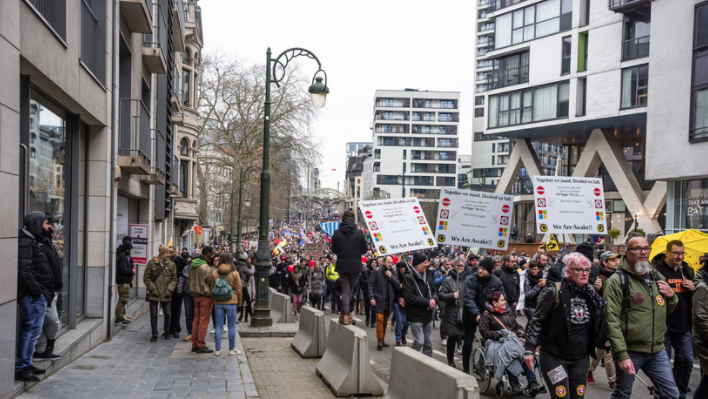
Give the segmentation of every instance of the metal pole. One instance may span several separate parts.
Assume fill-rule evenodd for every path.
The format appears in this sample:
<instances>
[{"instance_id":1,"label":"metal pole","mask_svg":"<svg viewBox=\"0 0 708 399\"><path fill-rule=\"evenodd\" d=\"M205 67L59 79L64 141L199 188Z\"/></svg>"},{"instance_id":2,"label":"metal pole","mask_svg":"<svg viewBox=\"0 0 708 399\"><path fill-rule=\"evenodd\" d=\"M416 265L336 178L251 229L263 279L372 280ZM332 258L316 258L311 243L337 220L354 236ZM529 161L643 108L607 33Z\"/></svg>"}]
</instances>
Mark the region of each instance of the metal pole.
<instances>
[{"instance_id":1,"label":"metal pole","mask_svg":"<svg viewBox=\"0 0 708 399\"><path fill-rule=\"evenodd\" d=\"M269 291L270 254L268 237L269 227L270 176L269 163L271 100L270 86L271 82L271 49L268 47L267 51L265 96L264 111L263 154L263 162L261 176L260 215L259 238L257 252L256 273L256 301L253 307L254 312L251 322L251 327L265 327L272 326L272 319L270 314Z\"/></svg>"}]
</instances>

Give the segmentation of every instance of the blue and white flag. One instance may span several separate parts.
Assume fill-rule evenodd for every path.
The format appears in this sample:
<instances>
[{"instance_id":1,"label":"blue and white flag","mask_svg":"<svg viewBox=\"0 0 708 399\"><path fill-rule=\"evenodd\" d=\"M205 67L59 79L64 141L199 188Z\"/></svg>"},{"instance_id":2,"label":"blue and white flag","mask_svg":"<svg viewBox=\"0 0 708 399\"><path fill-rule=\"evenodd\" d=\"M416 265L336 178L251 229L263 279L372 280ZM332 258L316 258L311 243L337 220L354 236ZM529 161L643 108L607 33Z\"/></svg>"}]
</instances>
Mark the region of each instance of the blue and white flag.
<instances>
[{"instance_id":1,"label":"blue and white flag","mask_svg":"<svg viewBox=\"0 0 708 399\"><path fill-rule=\"evenodd\" d=\"M323 232L325 232L330 238L333 234L335 230L336 231L339 227L339 222L328 222L324 223L320 223Z\"/></svg>"}]
</instances>

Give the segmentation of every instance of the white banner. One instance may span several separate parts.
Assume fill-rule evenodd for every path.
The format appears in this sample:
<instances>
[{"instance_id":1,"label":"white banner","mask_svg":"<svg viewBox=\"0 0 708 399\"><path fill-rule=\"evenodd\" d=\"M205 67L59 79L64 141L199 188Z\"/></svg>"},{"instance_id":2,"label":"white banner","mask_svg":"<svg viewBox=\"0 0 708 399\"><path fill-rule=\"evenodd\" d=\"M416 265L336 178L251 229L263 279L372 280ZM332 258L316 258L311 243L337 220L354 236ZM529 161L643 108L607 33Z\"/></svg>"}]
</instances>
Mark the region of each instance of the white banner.
<instances>
[{"instance_id":1,"label":"white banner","mask_svg":"<svg viewBox=\"0 0 708 399\"><path fill-rule=\"evenodd\" d=\"M364 221L378 252L382 254L392 254L436 247L432 232L419 203L417 198L399 198L393 199L362 201L358 203L364 216Z\"/></svg>"},{"instance_id":2,"label":"white banner","mask_svg":"<svg viewBox=\"0 0 708 399\"><path fill-rule=\"evenodd\" d=\"M438 225L436 229L437 242L441 244L459 245L473 247L507 250L512 222L513 195L509 195L448 188L442 188L440 192L440 198L438 206Z\"/></svg>"},{"instance_id":3,"label":"white banner","mask_svg":"<svg viewBox=\"0 0 708 399\"><path fill-rule=\"evenodd\" d=\"M601 178L541 176L532 176L534 191L535 213L538 233L547 233L606 234L607 229L603 186Z\"/></svg>"}]
</instances>

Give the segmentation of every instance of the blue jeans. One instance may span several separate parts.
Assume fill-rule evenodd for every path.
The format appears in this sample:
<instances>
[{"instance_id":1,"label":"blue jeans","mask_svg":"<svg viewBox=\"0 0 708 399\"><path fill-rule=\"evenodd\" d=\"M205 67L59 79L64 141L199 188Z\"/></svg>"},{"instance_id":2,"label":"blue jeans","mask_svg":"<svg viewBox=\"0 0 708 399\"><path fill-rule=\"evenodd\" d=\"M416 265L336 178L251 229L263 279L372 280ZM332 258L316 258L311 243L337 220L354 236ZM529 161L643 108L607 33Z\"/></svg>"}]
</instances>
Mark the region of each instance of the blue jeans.
<instances>
[{"instance_id":1,"label":"blue jeans","mask_svg":"<svg viewBox=\"0 0 708 399\"><path fill-rule=\"evenodd\" d=\"M530 369L528 367L525 363L522 363L522 368L525 375L528 381L528 383L530 383L537 380L537 379L533 371ZM507 372L507 375L510 383L513 384L519 383L518 377L517 377L512 374Z\"/></svg>"},{"instance_id":2,"label":"blue jeans","mask_svg":"<svg viewBox=\"0 0 708 399\"><path fill-rule=\"evenodd\" d=\"M236 325L238 309L236 304L214 304L215 317L214 321L215 325L215 346L216 350L220 350L221 346L222 332L224 320L224 315L226 315L228 326L229 350L235 350L235 343Z\"/></svg>"},{"instance_id":3,"label":"blue jeans","mask_svg":"<svg viewBox=\"0 0 708 399\"><path fill-rule=\"evenodd\" d=\"M46 298L42 295L38 298L34 298L30 295L26 295L19 300L21 319L17 342L16 352L17 359L15 367L15 372L32 365L32 357L36 343L42 332L47 304Z\"/></svg>"},{"instance_id":4,"label":"blue jeans","mask_svg":"<svg viewBox=\"0 0 708 399\"><path fill-rule=\"evenodd\" d=\"M679 398L684 399L687 393L687 389L693 368L693 356L692 335L690 331L678 333L668 332L665 335L665 348L668 358L671 359L672 347L676 350L674 360L673 375L679 391Z\"/></svg>"},{"instance_id":5,"label":"blue jeans","mask_svg":"<svg viewBox=\"0 0 708 399\"><path fill-rule=\"evenodd\" d=\"M398 303L394 303L395 327L395 334L396 342L401 342L402 337L406 336L409 327L409 323L406 320L405 308L400 307Z\"/></svg>"},{"instance_id":6,"label":"blue jeans","mask_svg":"<svg viewBox=\"0 0 708 399\"><path fill-rule=\"evenodd\" d=\"M635 371L641 370L649 377L655 388L657 395L664 399L678 399L679 393L672 372L670 362L665 350L656 353L652 354L628 351L628 354L634 365ZM631 397L635 376L624 373L619 366L617 359L615 357L615 363L617 376L616 381L616 386L612 394L612 399L622 399Z\"/></svg>"},{"instance_id":7,"label":"blue jeans","mask_svg":"<svg viewBox=\"0 0 708 399\"><path fill-rule=\"evenodd\" d=\"M432 320L424 324L421 322L409 322L412 335L414 339L414 343L412 345L412 349L417 351L423 348L423 354L432 357L433 353L432 344L432 325L433 323Z\"/></svg>"}]
</instances>

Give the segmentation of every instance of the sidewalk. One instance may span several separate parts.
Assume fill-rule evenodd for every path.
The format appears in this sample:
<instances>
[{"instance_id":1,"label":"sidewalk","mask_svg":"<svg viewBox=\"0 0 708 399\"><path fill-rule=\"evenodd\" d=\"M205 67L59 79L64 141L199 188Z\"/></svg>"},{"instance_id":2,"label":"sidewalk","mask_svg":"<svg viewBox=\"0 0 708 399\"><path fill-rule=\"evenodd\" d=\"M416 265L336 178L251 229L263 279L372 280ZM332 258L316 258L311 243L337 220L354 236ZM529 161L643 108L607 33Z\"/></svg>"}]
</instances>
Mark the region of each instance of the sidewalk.
<instances>
[{"instance_id":1,"label":"sidewalk","mask_svg":"<svg viewBox=\"0 0 708 399\"><path fill-rule=\"evenodd\" d=\"M222 355L205 354L199 355L191 352L191 342L182 341L187 331L182 332L182 338L166 340L161 337L154 343L148 342L151 336L149 318L147 313L116 334L110 342L103 343L33 387L19 397L28 399L41 398L122 398L141 399L152 398L259 398L238 333L236 337L236 348L243 353L237 356L228 356L228 336L224 335L222 341ZM207 345L214 349L213 335L207 336ZM162 317L157 324L162 326Z\"/></svg>"}]
</instances>

